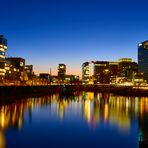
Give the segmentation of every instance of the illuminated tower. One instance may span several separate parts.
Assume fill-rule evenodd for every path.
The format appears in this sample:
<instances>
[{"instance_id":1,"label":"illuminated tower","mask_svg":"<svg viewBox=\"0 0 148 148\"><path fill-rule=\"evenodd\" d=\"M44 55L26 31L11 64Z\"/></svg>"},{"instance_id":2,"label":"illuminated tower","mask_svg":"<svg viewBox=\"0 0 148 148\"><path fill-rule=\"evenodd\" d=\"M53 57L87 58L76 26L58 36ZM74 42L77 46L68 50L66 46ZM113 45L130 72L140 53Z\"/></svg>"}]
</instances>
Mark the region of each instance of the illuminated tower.
<instances>
[{"instance_id":1,"label":"illuminated tower","mask_svg":"<svg viewBox=\"0 0 148 148\"><path fill-rule=\"evenodd\" d=\"M148 41L144 41L146 42L143 42L139 44L138 45L138 71L144 74L144 79L148 81Z\"/></svg>"},{"instance_id":2,"label":"illuminated tower","mask_svg":"<svg viewBox=\"0 0 148 148\"><path fill-rule=\"evenodd\" d=\"M88 84L89 82L90 70L90 66L89 62L86 62L82 64L82 78L83 84Z\"/></svg>"},{"instance_id":3,"label":"illuminated tower","mask_svg":"<svg viewBox=\"0 0 148 148\"><path fill-rule=\"evenodd\" d=\"M3 35L0 35L0 78L2 78L5 74L5 52L7 48L7 39L5 39Z\"/></svg>"},{"instance_id":4,"label":"illuminated tower","mask_svg":"<svg viewBox=\"0 0 148 148\"><path fill-rule=\"evenodd\" d=\"M58 69L58 78L60 81L64 81L65 80L66 70L66 65L64 64L59 64Z\"/></svg>"}]
</instances>

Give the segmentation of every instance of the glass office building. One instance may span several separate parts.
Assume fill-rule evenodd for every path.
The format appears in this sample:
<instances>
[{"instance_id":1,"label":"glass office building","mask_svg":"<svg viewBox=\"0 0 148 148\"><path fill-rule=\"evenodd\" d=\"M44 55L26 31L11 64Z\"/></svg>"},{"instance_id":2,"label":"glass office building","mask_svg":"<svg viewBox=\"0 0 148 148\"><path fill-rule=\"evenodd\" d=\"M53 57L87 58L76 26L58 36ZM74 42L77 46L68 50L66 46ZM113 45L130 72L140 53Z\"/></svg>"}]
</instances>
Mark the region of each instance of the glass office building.
<instances>
[{"instance_id":1,"label":"glass office building","mask_svg":"<svg viewBox=\"0 0 148 148\"><path fill-rule=\"evenodd\" d=\"M139 72L144 74L144 79L147 80L148 83L148 41L144 41L146 42L143 42L139 44L138 45L138 70Z\"/></svg>"},{"instance_id":2,"label":"glass office building","mask_svg":"<svg viewBox=\"0 0 148 148\"><path fill-rule=\"evenodd\" d=\"M0 35L0 77L3 77L5 74L5 52L7 48L7 39L5 39L3 35Z\"/></svg>"},{"instance_id":3,"label":"glass office building","mask_svg":"<svg viewBox=\"0 0 148 148\"><path fill-rule=\"evenodd\" d=\"M64 64L59 64L58 69L58 77L59 81L63 81L62 82L65 80L66 70L66 65Z\"/></svg>"},{"instance_id":4,"label":"glass office building","mask_svg":"<svg viewBox=\"0 0 148 148\"><path fill-rule=\"evenodd\" d=\"M89 62L86 62L82 64L82 78L83 84L88 84L89 82L90 70L90 66Z\"/></svg>"}]
</instances>

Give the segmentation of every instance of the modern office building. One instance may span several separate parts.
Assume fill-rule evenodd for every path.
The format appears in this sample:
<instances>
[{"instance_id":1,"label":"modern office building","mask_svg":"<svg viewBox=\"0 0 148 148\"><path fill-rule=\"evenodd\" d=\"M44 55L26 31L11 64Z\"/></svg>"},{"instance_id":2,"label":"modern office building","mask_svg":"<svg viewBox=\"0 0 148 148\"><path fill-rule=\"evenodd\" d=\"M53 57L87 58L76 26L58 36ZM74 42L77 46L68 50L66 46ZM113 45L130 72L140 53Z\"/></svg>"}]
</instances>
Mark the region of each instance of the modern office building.
<instances>
[{"instance_id":1,"label":"modern office building","mask_svg":"<svg viewBox=\"0 0 148 148\"><path fill-rule=\"evenodd\" d=\"M65 80L66 70L66 65L64 64L59 64L58 69L58 77L59 81L63 82Z\"/></svg>"},{"instance_id":2,"label":"modern office building","mask_svg":"<svg viewBox=\"0 0 148 148\"><path fill-rule=\"evenodd\" d=\"M5 69L6 73L5 75L5 79L8 80L13 80L24 81L25 77L25 59L24 59L20 57L8 57L6 58Z\"/></svg>"},{"instance_id":3,"label":"modern office building","mask_svg":"<svg viewBox=\"0 0 148 148\"><path fill-rule=\"evenodd\" d=\"M94 63L94 84L96 84L101 83L101 84L105 83L109 83L110 81L110 75L109 66L109 62L107 61L97 61L95 62Z\"/></svg>"},{"instance_id":4,"label":"modern office building","mask_svg":"<svg viewBox=\"0 0 148 148\"><path fill-rule=\"evenodd\" d=\"M122 58L118 59L118 67L119 65L118 70L118 76L121 77L130 77L131 76L132 66L132 59L130 58Z\"/></svg>"},{"instance_id":5,"label":"modern office building","mask_svg":"<svg viewBox=\"0 0 148 148\"><path fill-rule=\"evenodd\" d=\"M110 60L109 65L110 79L110 83L115 83L116 81L117 76L118 78L118 62L111 62Z\"/></svg>"},{"instance_id":6,"label":"modern office building","mask_svg":"<svg viewBox=\"0 0 148 148\"><path fill-rule=\"evenodd\" d=\"M111 77L117 77L118 73L118 62L109 62L109 66L110 74Z\"/></svg>"},{"instance_id":7,"label":"modern office building","mask_svg":"<svg viewBox=\"0 0 148 148\"><path fill-rule=\"evenodd\" d=\"M86 62L82 64L82 80L83 84L90 84L109 83L110 75L109 66L109 62L107 61L92 61L90 62Z\"/></svg>"},{"instance_id":8,"label":"modern office building","mask_svg":"<svg viewBox=\"0 0 148 148\"><path fill-rule=\"evenodd\" d=\"M147 80L148 83L148 41L144 41L146 42L143 42L139 44L138 45L138 70L139 72L144 74L144 79Z\"/></svg>"},{"instance_id":9,"label":"modern office building","mask_svg":"<svg viewBox=\"0 0 148 148\"><path fill-rule=\"evenodd\" d=\"M3 37L5 36L1 35L0 36L0 78L3 78L5 74L5 52L7 48L7 39Z\"/></svg>"},{"instance_id":10,"label":"modern office building","mask_svg":"<svg viewBox=\"0 0 148 148\"><path fill-rule=\"evenodd\" d=\"M39 77L42 81L42 83L46 83L47 84L51 83L51 78L50 74L46 73L41 73L40 72Z\"/></svg>"},{"instance_id":11,"label":"modern office building","mask_svg":"<svg viewBox=\"0 0 148 148\"><path fill-rule=\"evenodd\" d=\"M78 84L79 82L79 76L77 75L65 75L65 83L68 84Z\"/></svg>"},{"instance_id":12,"label":"modern office building","mask_svg":"<svg viewBox=\"0 0 148 148\"><path fill-rule=\"evenodd\" d=\"M82 83L84 84L88 84L89 83L90 69L90 63L88 62L86 62L82 64Z\"/></svg>"},{"instance_id":13,"label":"modern office building","mask_svg":"<svg viewBox=\"0 0 148 148\"><path fill-rule=\"evenodd\" d=\"M29 79L31 79L33 75L33 65L25 65L25 71Z\"/></svg>"},{"instance_id":14,"label":"modern office building","mask_svg":"<svg viewBox=\"0 0 148 148\"><path fill-rule=\"evenodd\" d=\"M142 79L142 75L138 73L138 65L136 62L132 62L132 59L130 58L122 58L117 61L111 62L113 61L96 61L86 62L82 64L82 80L83 84L103 84L128 82L134 82L135 80L138 81L140 80L141 83ZM93 73L92 71L93 69Z\"/></svg>"},{"instance_id":15,"label":"modern office building","mask_svg":"<svg viewBox=\"0 0 148 148\"><path fill-rule=\"evenodd\" d=\"M132 73L135 72L133 73L138 73L138 63L136 62L132 62L131 69L132 67Z\"/></svg>"}]
</instances>

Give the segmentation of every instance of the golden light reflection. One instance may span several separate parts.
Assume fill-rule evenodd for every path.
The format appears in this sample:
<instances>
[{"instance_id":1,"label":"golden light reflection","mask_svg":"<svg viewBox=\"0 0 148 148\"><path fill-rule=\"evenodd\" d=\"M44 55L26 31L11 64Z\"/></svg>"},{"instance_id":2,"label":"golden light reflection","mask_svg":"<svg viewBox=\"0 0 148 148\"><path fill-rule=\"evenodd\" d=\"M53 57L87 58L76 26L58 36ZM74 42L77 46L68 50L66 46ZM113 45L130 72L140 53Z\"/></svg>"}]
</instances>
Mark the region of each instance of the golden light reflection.
<instances>
[{"instance_id":1,"label":"golden light reflection","mask_svg":"<svg viewBox=\"0 0 148 148\"><path fill-rule=\"evenodd\" d=\"M5 148L6 146L6 142L5 138L4 133L1 129L0 131L0 148Z\"/></svg>"},{"instance_id":2,"label":"golden light reflection","mask_svg":"<svg viewBox=\"0 0 148 148\"><path fill-rule=\"evenodd\" d=\"M58 94L48 96L48 97L26 99L9 104L0 106L0 129L4 130L7 129L12 126L18 129L21 129L24 123L24 112L28 112L28 116L32 115L32 111L37 107L46 106L44 105L51 107L51 106L55 106L55 112L57 113L57 117L61 118L62 119L65 117L67 112L73 112L77 114L82 114L83 117L88 124L94 126L98 125L102 122L111 124L109 125L112 126L116 126L120 132L128 132L130 129L131 123L131 119L136 117L138 116L138 112L139 110L141 120L144 116L144 114L148 114L148 98L126 97L121 96L105 95L93 93L92 92L90 93L83 93L78 95L80 96L73 96L66 98L62 99Z\"/></svg>"},{"instance_id":3,"label":"golden light reflection","mask_svg":"<svg viewBox=\"0 0 148 148\"><path fill-rule=\"evenodd\" d=\"M148 114L148 98L141 97L140 100L139 106L140 118L143 119L144 115L144 114Z\"/></svg>"},{"instance_id":4,"label":"golden light reflection","mask_svg":"<svg viewBox=\"0 0 148 148\"><path fill-rule=\"evenodd\" d=\"M130 118L128 116L124 116L123 118L123 116L119 116L118 118L118 122L119 130L122 132L128 132L130 128Z\"/></svg>"},{"instance_id":5,"label":"golden light reflection","mask_svg":"<svg viewBox=\"0 0 148 148\"><path fill-rule=\"evenodd\" d=\"M93 101L94 99L94 93L92 92L85 92L84 91L83 96L85 99Z\"/></svg>"},{"instance_id":6,"label":"golden light reflection","mask_svg":"<svg viewBox=\"0 0 148 148\"><path fill-rule=\"evenodd\" d=\"M108 104L105 104L104 109L104 121L107 122L109 113L108 112Z\"/></svg>"},{"instance_id":7,"label":"golden light reflection","mask_svg":"<svg viewBox=\"0 0 148 148\"><path fill-rule=\"evenodd\" d=\"M138 104L139 112L139 130L142 135L142 139L145 140L146 139L147 141L148 137L148 130L147 126L148 112L148 96L147 98L145 97L140 97L139 100L139 106Z\"/></svg>"},{"instance_id":8,"label":"golden light reflection","mask_svg":"<svg viewBox=\"0 0 148 148\"><path fill-rule=\"evenodd\" d=\"M130 130L131 120L131 113L134 117L137 107L134 105L137 104L137 98L135 104L135 98L121 97L112 96L103 98L104 97L100 98L100 95L95 95L95 101L92 103L95 105L91 106L90 103L90 99L89 101L87 96L86 98L88 99L84 99L84 103L83 111L85 119L87 120L89 124L93 124L94 125L99 124L100 120L104 119L104 123L109 122L111 126L117 125L118 129L123 132L127 132ZM96 98L96 96L99 96L99 98ZM93 122L95 123L92 123Z\"/></svg>"},{"instance_id":9,"label":"golden light reflection","mask_svg":"<svg viewBox=\"0 0 148 148\"><path fill-rule=\"evenodd\" d=\"M57 111L58 114L61 119L65 118L64 117L64 113L65 111L63 102L59 102L58 104Z\"/></svg>"},{"instance_id":10,"label":"golden light reflection","mask_svg":"<svg viewBox=\"0 0 148 148\"><path fill-rule=\"evenodd\" d=\"M85 100L84 103L84 111L83 111L85 119L89 122L90 122L91 118L91 113L90 100Z\"/></svg>"}]
</instances>

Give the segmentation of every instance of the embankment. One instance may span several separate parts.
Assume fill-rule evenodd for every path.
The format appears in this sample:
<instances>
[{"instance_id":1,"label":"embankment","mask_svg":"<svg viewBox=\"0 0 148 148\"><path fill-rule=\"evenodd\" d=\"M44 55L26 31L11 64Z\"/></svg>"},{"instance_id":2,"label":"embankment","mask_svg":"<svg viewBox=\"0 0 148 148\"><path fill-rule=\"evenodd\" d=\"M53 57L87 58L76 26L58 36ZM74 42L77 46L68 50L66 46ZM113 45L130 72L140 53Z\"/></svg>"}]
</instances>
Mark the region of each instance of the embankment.
<instances>
[{"instance_id":1,"label":"embankment","mask_svg":"<svg viewBox=\"0 0 148 148\"><path fill-rule=\"evenodd\" d=\"M63 91L65 95L67 94L69 95L76 91L83 91L96 92L109 93L113 93L118 95L135 96L148 96L148 89L143 87L122 86L118 86L104 85L48 85L46 86L0 86L0 98L6 99L7 98L21 98L32 97L43 96L56 93L63 93Z\"/></svg>"}]
</instances>

